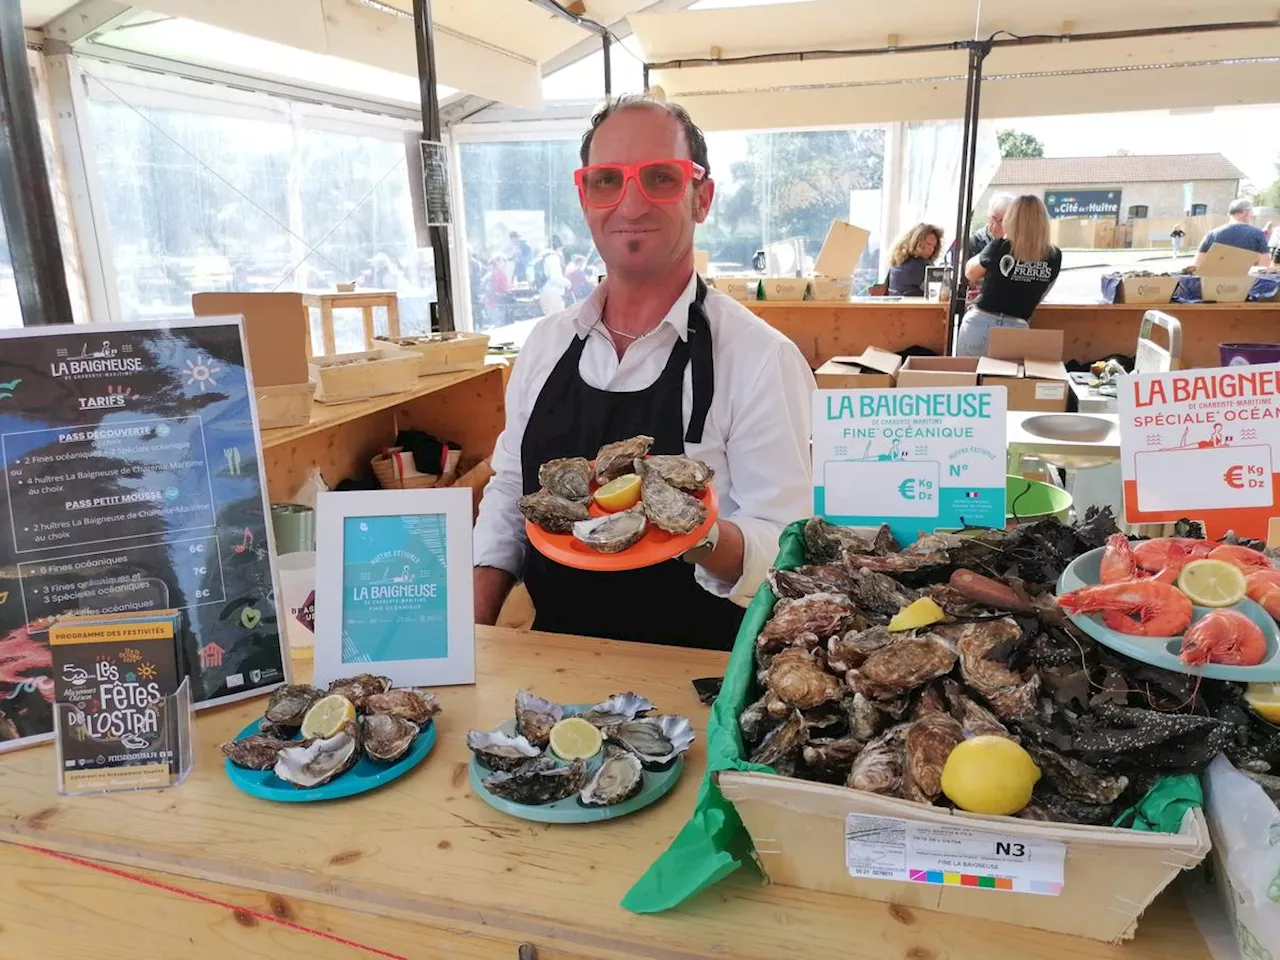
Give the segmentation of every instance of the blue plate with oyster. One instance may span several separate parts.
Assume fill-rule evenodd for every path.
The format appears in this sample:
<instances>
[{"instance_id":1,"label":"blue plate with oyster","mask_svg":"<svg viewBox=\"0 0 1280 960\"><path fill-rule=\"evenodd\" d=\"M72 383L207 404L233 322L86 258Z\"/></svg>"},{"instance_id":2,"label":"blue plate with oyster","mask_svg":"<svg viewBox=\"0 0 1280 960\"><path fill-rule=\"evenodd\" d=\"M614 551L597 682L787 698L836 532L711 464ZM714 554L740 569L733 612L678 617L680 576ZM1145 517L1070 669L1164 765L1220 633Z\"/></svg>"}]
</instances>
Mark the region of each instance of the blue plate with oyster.
<instances>
[{"instance_id":1,"label":"blue plate with oyster","mask_svg":"<svg viewBox=\"0 0 1280 960\"><path fill-rule=\"evenodd\" d=\"M492 731L470 730L466 742L471 751L470 784L478 796L492 807L518 818L547 823L585 823L618 818L645 808L670 792L683 770L683 755L695 738L688 717L653 714L657 707L645 697L629 692L616 694L597 704L558 705L523 689L516 694L515 716ZM562 758L551 745L556 726L577 717L598 730L599 749L590 757Z\"/></svg>"}]
</instances>

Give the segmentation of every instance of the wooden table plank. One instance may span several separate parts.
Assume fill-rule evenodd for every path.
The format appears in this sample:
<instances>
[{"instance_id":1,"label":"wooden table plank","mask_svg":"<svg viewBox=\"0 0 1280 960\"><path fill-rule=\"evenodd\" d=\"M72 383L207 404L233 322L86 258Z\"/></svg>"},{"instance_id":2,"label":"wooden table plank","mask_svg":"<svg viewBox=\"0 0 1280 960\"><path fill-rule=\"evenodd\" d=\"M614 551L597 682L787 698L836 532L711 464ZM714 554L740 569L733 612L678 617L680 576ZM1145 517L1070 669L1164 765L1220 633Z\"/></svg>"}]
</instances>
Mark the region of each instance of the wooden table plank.
<instances>
[{"instance_id":1,"label":"wooden table plank","mask_svg":"<svg viewBox=\"0 0 1280 960\"><path fill-rule=\"evenodd\" d=\"M707 709L697 702L690 680L720 674L726 658L721 654L482 628L477 633L477 685L438 690L444 709L437 749L420 768L381 791L349 801L277 806L239 793L224 776L215 747L261 711L261 702L235 705L199 714L197 769L183 786L162 792L61 799L53 792L52 750L43 747L5 757L0 802L0 833L5 839L209 883L252 890L445 930L483 929L491 938L553 943L580 954L676 960L730 956L774 960L817 957L1018 960L1105 958L1208 957L1183 907L1167 898L1152 909L1136 941L1122 948L1029 930L733 878L667 915L635 916L617 906L623 895L682 826L692 808L703 764ZM553 700L586 702L626 688L644 692L665 710L688 714L699 732L685 776L670 797L637 815L609 824L546 826L508 818L483 804L468 788L464 734L471 725L489 728L509 715L516 688L527 685Z\"/></svg>"}]
</instances>

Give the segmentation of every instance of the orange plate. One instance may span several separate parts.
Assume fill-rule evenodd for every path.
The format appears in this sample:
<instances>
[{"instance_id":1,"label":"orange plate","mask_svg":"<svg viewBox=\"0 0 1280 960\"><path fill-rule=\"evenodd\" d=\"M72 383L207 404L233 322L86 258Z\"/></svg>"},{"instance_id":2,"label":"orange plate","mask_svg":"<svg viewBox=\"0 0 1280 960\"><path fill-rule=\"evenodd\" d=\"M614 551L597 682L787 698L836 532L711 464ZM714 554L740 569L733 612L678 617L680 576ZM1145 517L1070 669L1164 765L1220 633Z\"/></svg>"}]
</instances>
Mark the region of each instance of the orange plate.
<instances>
[{"instance_id":1,"label":"orange plate","mask_svg":"<svg viewBox=\"0 0 1280 960\"><path fill-rule=\"evenodd\" d=\"M707 515L705 522L691 533L683 535L669 534L650 522L642 538L626 550L612 554L599 552L576 540L572 534L552 534L526 519L526 529L531 545L549 559L568 567L591 571L612 572L639 569L677 558L703 540L718 518L718 497L712 484L705 491L693 495L707 506ZM592 500L588 511L593 518L609 514Z\"/></svg>"}]
</instances>

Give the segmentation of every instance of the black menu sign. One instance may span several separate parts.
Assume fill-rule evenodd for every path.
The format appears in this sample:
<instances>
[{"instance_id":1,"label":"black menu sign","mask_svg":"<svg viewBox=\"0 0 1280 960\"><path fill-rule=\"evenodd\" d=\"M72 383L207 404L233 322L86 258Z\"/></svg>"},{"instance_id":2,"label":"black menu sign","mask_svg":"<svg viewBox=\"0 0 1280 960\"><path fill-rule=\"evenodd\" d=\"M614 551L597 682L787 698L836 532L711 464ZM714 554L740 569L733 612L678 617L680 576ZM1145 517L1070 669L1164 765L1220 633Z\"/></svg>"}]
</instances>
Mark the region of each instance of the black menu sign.
<instances>
[{"instance_id":1,"label":"black menu sign","mask_svg":"<svg viewBox=\"0 0 1280 960\"><path fill-rule=\"evenodd\" d=\"M51 734L54 685L48 630L55 617L113 615L172 609L182 611L176 645L180 670L191 676L191 697L199 705L236 699L284 681L284 655L277 621L267 531L268 513L244 347L238 319L199 319L164 323L93 325L0 331L0 750Z\"/></svg>"}]
</instances>

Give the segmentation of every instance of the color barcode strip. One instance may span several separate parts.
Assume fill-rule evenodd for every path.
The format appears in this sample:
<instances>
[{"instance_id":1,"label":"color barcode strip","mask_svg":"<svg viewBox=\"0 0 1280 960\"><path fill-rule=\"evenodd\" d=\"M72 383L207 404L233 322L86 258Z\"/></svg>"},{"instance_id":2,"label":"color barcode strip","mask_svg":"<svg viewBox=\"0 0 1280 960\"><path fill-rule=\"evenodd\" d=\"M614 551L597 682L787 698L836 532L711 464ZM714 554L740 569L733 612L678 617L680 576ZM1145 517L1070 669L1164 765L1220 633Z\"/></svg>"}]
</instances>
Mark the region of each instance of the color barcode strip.
<instances>
[{"instance_id":1,"label":"color barcode strip","mask_svg":"<svg viewBox=\"0 0 1280 960\"><path fill-rule=\"evenodd\" d=\"M1011 878L995 876L982 876L936 871L909 870L909 881L930 884L969 887L1010 891L1014 890L1014 882ZM1033 885L1033 892L1053 894L1060 892L1060 884L1038 883Z\"/></svg>"}]
</instances>

